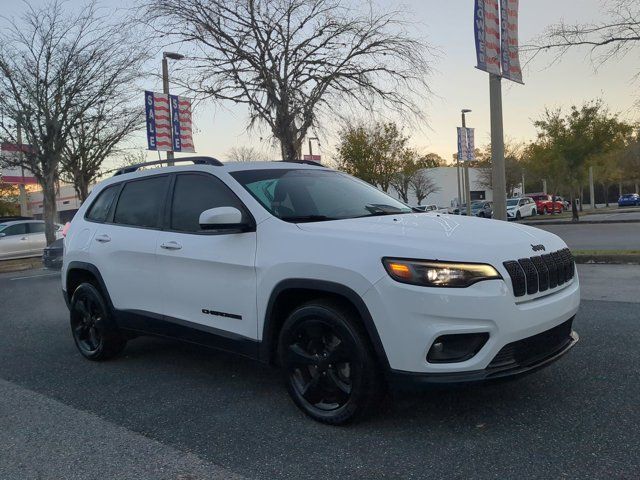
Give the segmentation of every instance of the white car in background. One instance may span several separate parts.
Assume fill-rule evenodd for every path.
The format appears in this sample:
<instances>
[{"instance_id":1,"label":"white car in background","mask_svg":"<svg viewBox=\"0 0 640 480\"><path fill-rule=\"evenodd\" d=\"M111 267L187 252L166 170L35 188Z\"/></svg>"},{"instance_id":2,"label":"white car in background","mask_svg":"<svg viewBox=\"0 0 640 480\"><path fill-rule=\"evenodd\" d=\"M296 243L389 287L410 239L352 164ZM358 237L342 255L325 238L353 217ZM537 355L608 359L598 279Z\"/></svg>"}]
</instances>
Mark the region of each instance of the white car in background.
<instances>
[{"instance_id":1,"label":"white car in background","mask_svg":"<svg viewBox=\"0 0 640 480\"><path fill-rule=\"evenodd\" d=\"M537 207L535 202L532 198L526 197L519 197L515 198L507 199L507 220L519 220L526 217L537 215Z\"/></svg>"},{"instance_id":2,"label":"white car in background","mask_svg":"<svg viewBox=\"0 0 640 480\"><path fill-rule=\"evenodd\" d=\"M0 260L41 256L46 245L45 228L45 221L37 220L15 220L0 223ZM56 229L58 233L63 226L56 224Z\"/></svg>"}]
</instances>

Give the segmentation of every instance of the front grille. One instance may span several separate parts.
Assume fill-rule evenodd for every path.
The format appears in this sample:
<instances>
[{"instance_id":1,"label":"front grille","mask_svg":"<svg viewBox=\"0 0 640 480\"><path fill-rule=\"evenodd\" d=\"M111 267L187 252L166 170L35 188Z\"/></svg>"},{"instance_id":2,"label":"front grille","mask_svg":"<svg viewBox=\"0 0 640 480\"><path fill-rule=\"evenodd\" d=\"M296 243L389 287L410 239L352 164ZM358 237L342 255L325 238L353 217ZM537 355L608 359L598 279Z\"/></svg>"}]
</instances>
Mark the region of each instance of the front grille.
<instances>
[{"instance_id":1,"label":"front grille","mask_svg":"<svg viewBox=\"0 0 640 480\"><path fill-rule=\"evenodd\" d=\"M572 254L568 248L548 254L504 262L503 264L510 276L514 294L517 298L526 294L530 295L556 288L567 282L573 278L575 271L575 263Z\"/></svg>"},{"instance_id":2,"label":"front grille","mask_svg":"<svg viewBox=\"0 0 640 480\"><path fill-rule=\"evenodd\" d=\"M551 329L536 335L505 345L494 358L487 368L487 370L509 368L517 366L527 366L538 362L563 349L571 340L570 333L571 335L573 318Z\"/></svg>"}]
</instances>

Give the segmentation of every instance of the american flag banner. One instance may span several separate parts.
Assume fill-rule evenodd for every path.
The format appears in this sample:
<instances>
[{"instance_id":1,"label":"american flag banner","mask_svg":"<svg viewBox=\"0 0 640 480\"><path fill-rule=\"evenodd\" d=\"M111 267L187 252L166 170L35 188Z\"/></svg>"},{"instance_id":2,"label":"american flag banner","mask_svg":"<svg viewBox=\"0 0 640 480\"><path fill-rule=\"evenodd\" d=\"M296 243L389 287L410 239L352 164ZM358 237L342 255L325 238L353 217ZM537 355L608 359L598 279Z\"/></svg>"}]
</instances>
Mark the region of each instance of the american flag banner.
<instances>
[{"instance_id":1,"label":"american flag banner","mask_svg":"<svg viewBox=\"0 0 640 480\"><path fill-rule=\"evenodd\" d=\"M500 68L501 46L500 41L500 24L498 0L475 0L474 19L474 26L476 46L477 62L477 68L492 74L500 75L501 71Z\"/></svg>"},{"instance_id":2,"label":"american flag banner","mask_svg":"<svg viewBox=\"0 0 640 480\"><path fill-rule=\"evenodd\" d=\"M519 83L523 83L522 74L519 57L518 32L518 16L519 0L501 0L501 49L502 77Z\"/></svg>"},{"instance_id":3,"label":"american flag banner","mask_svg":"<svg viewBox=\"0 0 640 480\"><path fill-rule=\"evenodd\" d=\"M174 95L171 95L171 120L172 128L173 152L195 152L192 135L192 122L191 99Z\"/></svg>"},{"instance_id":4,"label":"american flag banner","mask_svg":"<svg viewBox=\"0 0 640 480\"><path fill-rule=\"evenodd\" d=\"M171 119L169 99L169 95L155 92L145 91L145 101L148 149L160 151L172 151Z\"/></svg>"}]
</instances>

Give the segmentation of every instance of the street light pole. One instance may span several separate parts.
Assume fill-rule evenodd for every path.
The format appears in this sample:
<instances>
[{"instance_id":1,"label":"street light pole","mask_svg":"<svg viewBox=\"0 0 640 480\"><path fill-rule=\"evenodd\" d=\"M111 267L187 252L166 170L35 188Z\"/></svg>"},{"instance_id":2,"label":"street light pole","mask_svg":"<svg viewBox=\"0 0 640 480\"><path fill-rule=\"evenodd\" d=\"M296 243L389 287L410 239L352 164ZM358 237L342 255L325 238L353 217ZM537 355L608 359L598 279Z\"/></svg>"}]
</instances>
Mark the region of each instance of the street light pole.
<instances>
[{"instance_id":1,"label":"street light pole","mask_svg":"<svg viewBox=\"0 0 640 480\"><path fill-rule=\"evenodd\" d=\"M465 158L464 165L464 172L465 194L466 212L469 217L471 216L471 201L470 188L469 175L468 162ZM465 115L472 111L468 109L464 109L461 111L462 115L462 124L463 132L466 132L466 120Z\"/></svg>"},{"instance_id":2,"label":"street light pole","mask_svg":"<svg viewBox=\"0 0 640 480\"><path fill-rule=\"evenodd\" d=\"M169 84L168 59L178 60L182 60L184 56L180 54L171 52L163 52L162 67L163 93L167 95L170 93ZM169 166L173 166L174 153L172 149L166 153L167 163ZM173 128L171 125L172 139L173 137Z\"/></svg>"}]
</instances>

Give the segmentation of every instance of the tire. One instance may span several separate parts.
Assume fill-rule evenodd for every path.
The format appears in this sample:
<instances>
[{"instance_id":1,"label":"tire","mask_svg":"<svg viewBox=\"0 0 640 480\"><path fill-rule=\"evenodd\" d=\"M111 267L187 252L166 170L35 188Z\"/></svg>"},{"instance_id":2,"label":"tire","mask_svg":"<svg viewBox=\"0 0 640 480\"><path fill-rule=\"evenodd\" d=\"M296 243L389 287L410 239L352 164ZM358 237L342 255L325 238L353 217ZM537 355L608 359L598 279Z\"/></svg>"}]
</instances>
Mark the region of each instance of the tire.
<instances>
[{"instance_id":1,"label":"tire","mask_svg":"<svg viewBox=\"0 0 640 480\"><path fill-rule=\"evenodd\" d=\"M485 218L485 216L484 212L480 212L478 216L481 218Z\"/></svg>"},{"instance_id":2,"label":"tire","mask_svg":"<svg viewBox=\"0 0 640 480\"><path fill-rule=\"evenodd\" d=\"M532 216L536 216L537 214L537 209L532 209L531 217Z\"/></svg>"},{"instance_id":3,"label":"tire","mask_svg":"<svg viewBox=\"0 0 640 480\"><path fill-rule=\"evenodd\" d=\"M83 283L74 291L70 304L70 322L72 334L77 348L85 358L96 361L107 360L121 353L125 346L127 341L117 328L112 318L111 313L101 293L93 284Z\"/></svg>"},{"instance_id":4,"label":"tire","mask_svg":"<svg viewBox=\"0 0 640 480\"><path fill-rule=\"evenodd\" d=\"M522 217L520 212L519 211L517 212L516 213L515 219L517 220L521 220Z\"/></svg>"},{"instance_id":5,"label":"tire","mask_svg":"<svg viewBox=\"0 0 640 480\"><path fill-rule=\"evenodd\" d=\"M294 310L284 323L280 334L278 350L289 394L297 406L308 416L319 422L332 425L342 425L364 417L371 412L378 403L382 389L379 370L367 335L359 321L351 312L335 301L318 299L305 304Z\"/></svg>"}]
</instances>

